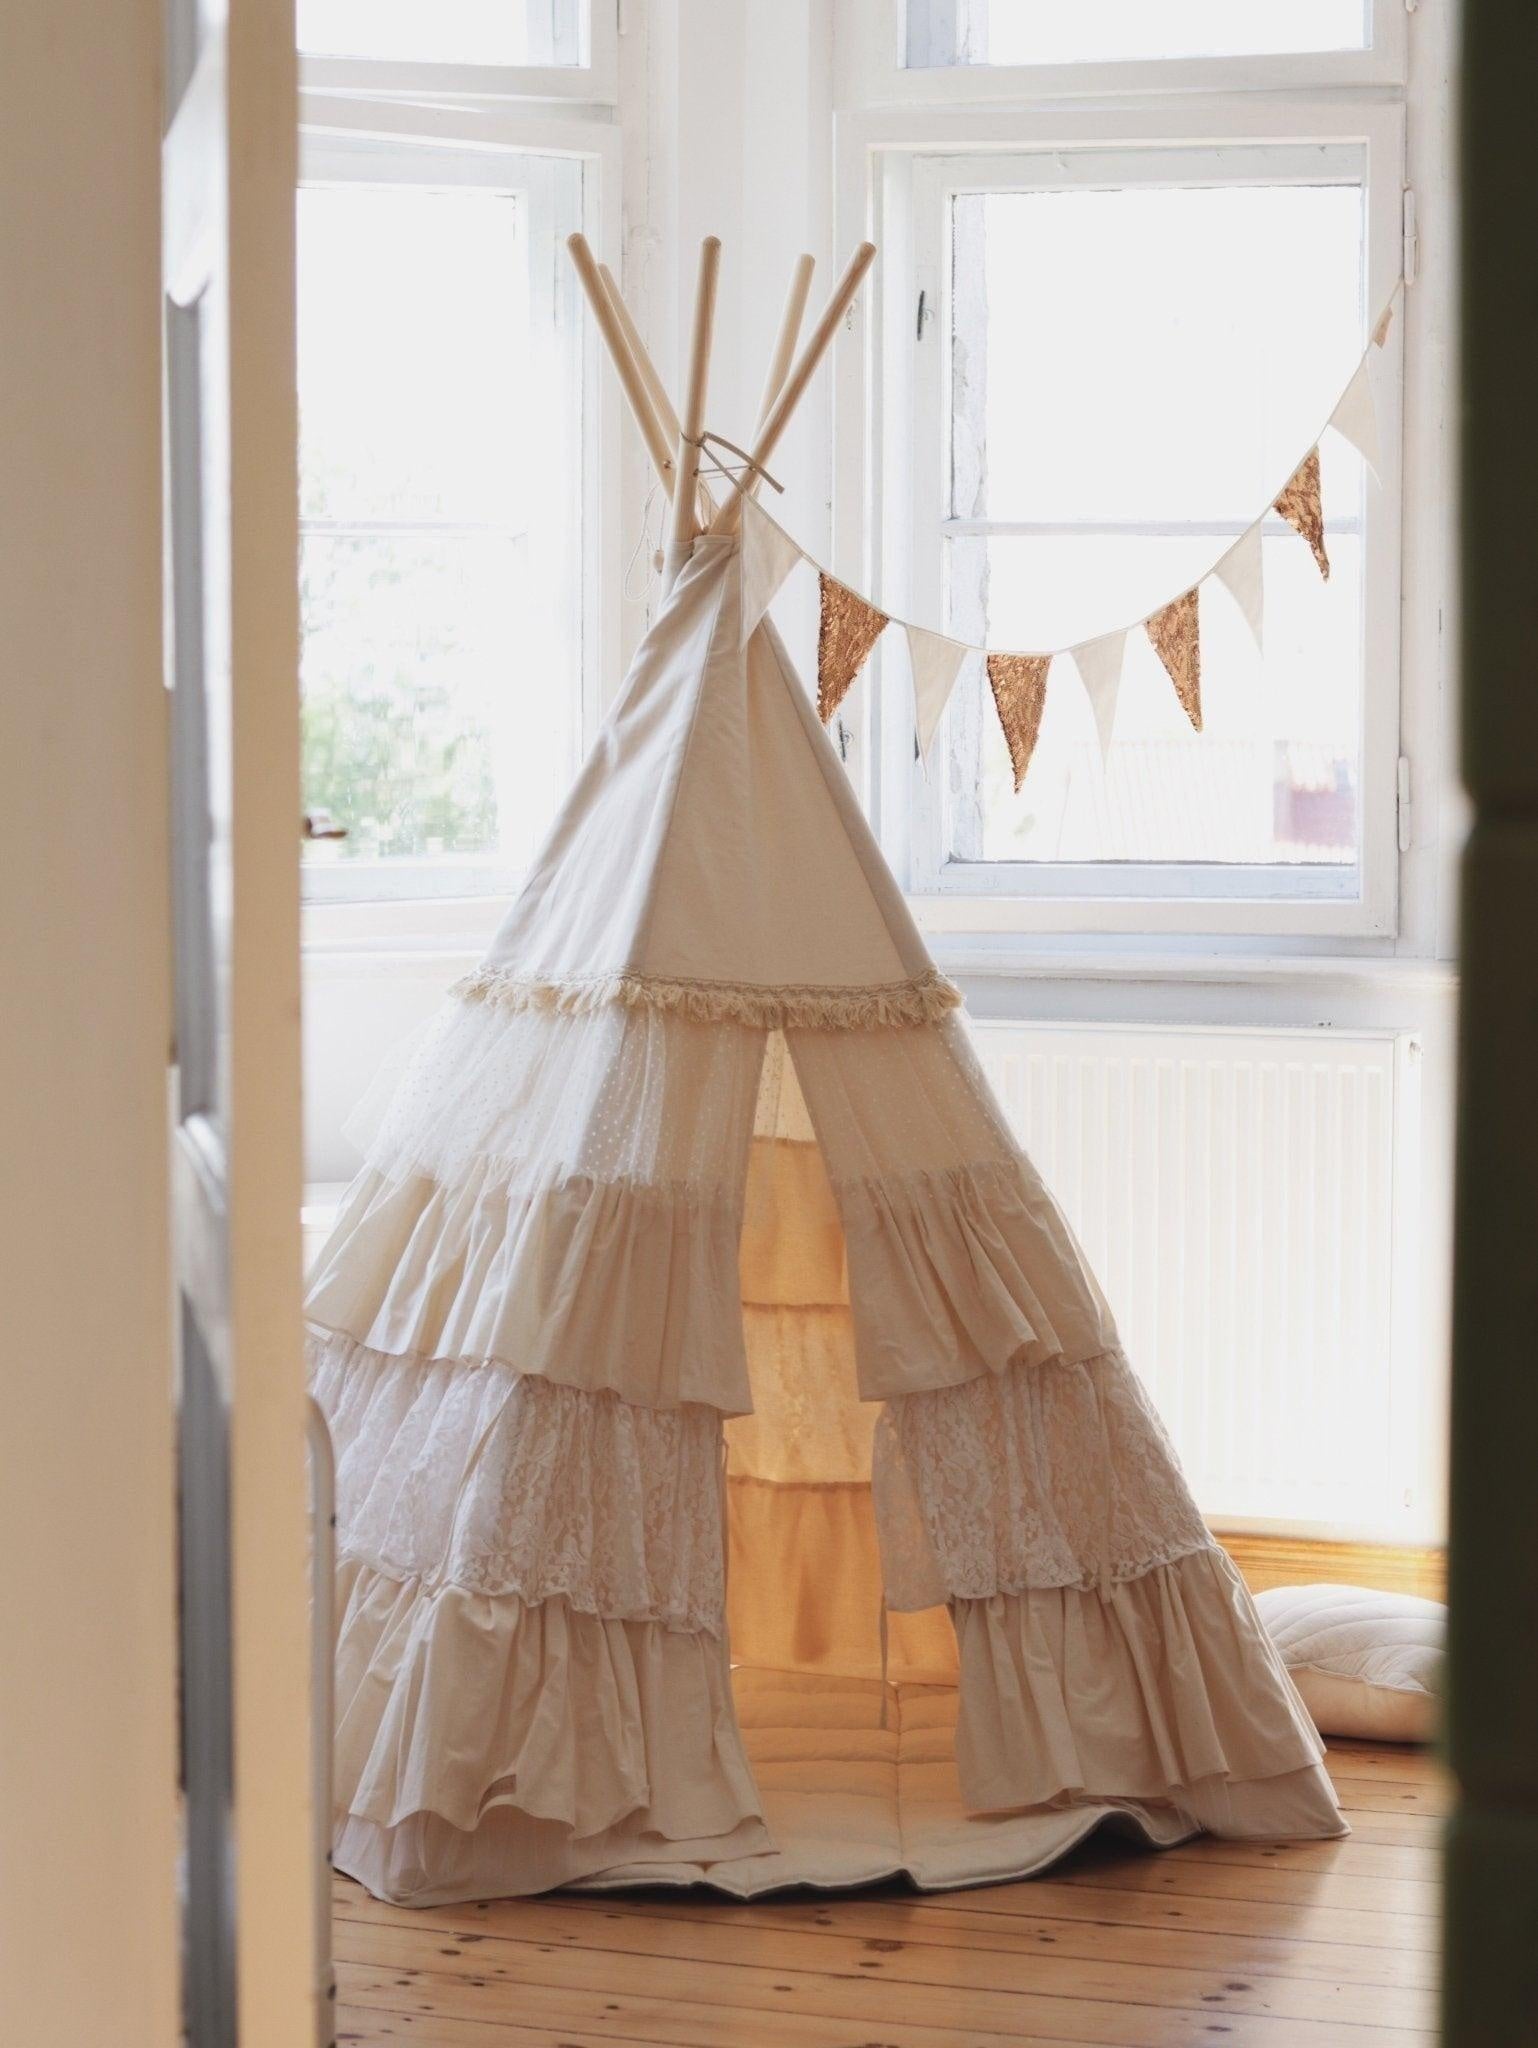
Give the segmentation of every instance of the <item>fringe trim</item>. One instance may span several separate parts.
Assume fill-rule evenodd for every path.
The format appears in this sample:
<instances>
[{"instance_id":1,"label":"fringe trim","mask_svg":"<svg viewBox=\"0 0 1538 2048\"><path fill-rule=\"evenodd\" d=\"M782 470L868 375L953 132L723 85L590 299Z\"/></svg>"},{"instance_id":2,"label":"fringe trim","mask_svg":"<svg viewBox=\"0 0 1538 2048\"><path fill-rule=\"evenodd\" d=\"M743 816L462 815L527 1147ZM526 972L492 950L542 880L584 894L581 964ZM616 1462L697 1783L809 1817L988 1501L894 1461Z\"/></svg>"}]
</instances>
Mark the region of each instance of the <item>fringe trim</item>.
<instances>
[{"instance_id":1,"label":"fringe trim","mask_svg":"<svg viewBox=\"0 0 1538 2048\"><path fill-rule=\"evenodd\" d=\"M627 973L550 981L522 978L506 970L484 966L452 986L450 995L513 1010L539 1008L574 1014L619 1004L678 1013L696 1022L732 1022L765 1029L793 1026L836 1029L887 1028L934 1023L962 1004L961 991L935 969L913 980L865 987L772 986L663 978Z\"/></svg>"}]
</instances>

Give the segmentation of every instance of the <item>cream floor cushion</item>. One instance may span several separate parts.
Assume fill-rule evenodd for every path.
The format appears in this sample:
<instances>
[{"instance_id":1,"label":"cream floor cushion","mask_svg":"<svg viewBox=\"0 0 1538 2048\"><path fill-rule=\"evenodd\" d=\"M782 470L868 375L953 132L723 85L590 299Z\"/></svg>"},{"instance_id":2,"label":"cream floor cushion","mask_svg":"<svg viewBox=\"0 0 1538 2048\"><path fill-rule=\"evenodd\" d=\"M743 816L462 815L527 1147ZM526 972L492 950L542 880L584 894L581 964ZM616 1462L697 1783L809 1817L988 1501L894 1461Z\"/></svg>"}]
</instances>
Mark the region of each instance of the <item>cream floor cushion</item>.
<instances>
[{"instance_id":1,"label":"cream floor cushion","mask_svg":"<svg viewBox=\"0 0 1538 2048\"><path fill-rule=\"evenodd\" d=\"M1321 1734L1370 1740L1425 1742L1434 1737L1439 1709L1446 1610L1441 1603L1411 1595L1379 1592L1348 1586L1324 1584L1270 1589L1256 1596L1258 1610Z\"/></svg>"}]
</instances>

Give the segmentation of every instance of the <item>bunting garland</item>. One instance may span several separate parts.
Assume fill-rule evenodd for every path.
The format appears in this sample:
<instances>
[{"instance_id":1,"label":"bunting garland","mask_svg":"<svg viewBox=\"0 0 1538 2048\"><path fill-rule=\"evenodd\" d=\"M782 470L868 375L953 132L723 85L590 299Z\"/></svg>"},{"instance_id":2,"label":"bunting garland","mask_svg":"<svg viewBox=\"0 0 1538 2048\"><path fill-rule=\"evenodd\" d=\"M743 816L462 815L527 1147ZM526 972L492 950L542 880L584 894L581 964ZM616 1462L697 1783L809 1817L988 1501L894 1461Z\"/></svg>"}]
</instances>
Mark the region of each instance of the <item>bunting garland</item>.
<instances>
[{"instance_id":1,"label":"bunting garland","mask_svg":"<svg viewBox=\"0 0 1538 2048\"><path fill-rule=\"evenodd\" d=\"M1194 587L1149 618L1145 626L1149 639L1171 679L1178 698L1194 729L1199 733L1202 729L1198 595Z\"/></svg>"},{"instance_id":2,"label":"bunting garland","mask_svg":"<svg viewBox=\"0 0 1538 2048\"><path fill-rule=\"evenodd\" d=\"M888 616L825 571L820 571L820 613L818 647L818 714L823 724L829 722L888 622Z\"/></svg>"},{"instance_id":3,"label":"bunting garland","mask_svg":"<svg viewBox=\"0 0 1538 2048\"><path fill-rule=\"evenodd\" d=\"M751 500L747 500L747 511L758 516L746 520L742 540L740 646L745 646L776 595L802 557L798 546Z\"/></svg>"},{"instance_id":4,"label":"bunting garland","mask_svg":"<svg viewBox=\"0 0 1538 2048\"><path fill-rule=\"evenodd\" d=\"M1364 358L1329 422L1360 454L1375 476L1379 475L1380 462L1376 399L1372 379L1373 361L1371 355Z\"/></svg>"},{"instance_id":5,"label":"bunting garland","mask_svg":"<svg viewBox=\"0 0 1538 2048\"><path fill-rule=\"evenodd\" d=\"M1070 656L1094 717L1102 762L1111 748L1129 635L1141 629L1168 675L1179 702L1196 733L1203 731L1199 589L1210 581L1222 584L1261 648L1264 622L1263 540L1266 517L1276 513L1307 543L1323 580L1329 580L1319 443L1316 438L1267 507L1195 583L1142 618L1076 645L1050 650L989 650L904 620L918 754L925 764L942 717L968 656L981 655L1018 790L1023 783L1040 731L1051 667L1060 654ZM818 714L825 724L832 718L892 617L814 563L753 498L743 500L741 637L744 645L794 567L803 559L819 569ZM1397 308L1400 286L1396 286L1364 352L1325 426L1339 432L1377 476L1381 460L1374 369Z\"/></svg>"},{"instance_id":6,"label":"bunting garland","mask_svg":"<svg viewBox=\"0 0 1538 2048\"><path fill-rule=\"evenodd\" d=\"M986 671L1013 768L1015 792L1021 789L1039 732L1045 701L1047 675L1053 656L995 652L987 654Z\"/></svg>"},{"instance_id":7,"label":"bunting garland","mask_svg":"<svg viewBox=\"0 0 1538 2048\"><path fill-rule=\"evenodd\" d=\"M1311 449L1274 503L1274 509L1307 541L1324 580L1329 581L1330 566L1325 543L1319 451L1317 445Z\"/></svg>"},{"instance_id":8,"label":"bunting garland","mask_svg":"<svg viewBox=\"0 0 1538 2048\"><path fill-rule=\"evenodd\" d=\"M1256 522L1216 564L1213 574L1228 590L1243 615L1258 650L1263 646L1263 522Z\"/></svg>"},{"instance_id":9,"label":"bunting garland","mask_svg":"<svg viewBox=\"0 0 1538 2048\"><path fill-rule=\"evenodd\" d=\"M928 754L959 671L969 652L963 644L928 629L909 624L906 629L914 701L916 734L921 761L927 764Z\"/></svg>"},{"instance_id":10,"label":"bunting garland","mask_svg":"<svg viewBox=\"0 0 1538 2048\"><path fill-rule=\"evenodd\" d=\"M1128 632L1124 629L1072 649L1072 656L1094 715L1102 762L1108 757L1113 735L1116 707L1119 696Z\"/></svg>"}]
</instances>

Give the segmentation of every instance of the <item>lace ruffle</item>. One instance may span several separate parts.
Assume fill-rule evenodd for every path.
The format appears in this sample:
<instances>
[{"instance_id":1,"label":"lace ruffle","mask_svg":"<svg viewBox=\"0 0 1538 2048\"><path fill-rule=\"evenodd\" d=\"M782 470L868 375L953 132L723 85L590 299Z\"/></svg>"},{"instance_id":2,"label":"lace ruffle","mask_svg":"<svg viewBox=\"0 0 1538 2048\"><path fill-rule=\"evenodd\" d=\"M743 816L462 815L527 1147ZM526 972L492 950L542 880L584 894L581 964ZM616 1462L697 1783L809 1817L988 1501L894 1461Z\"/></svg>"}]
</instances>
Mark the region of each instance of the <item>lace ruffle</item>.
<instances>
[{"instance_id":1,"label":"lace ruffle","mask_svg":"<svg viewBox=\"0 0 1538 2048\"><path fill-rule=\"evenodd\" d=\"M498 1598L514 1596L530 1605L559 1596L581 1613L657 1623L674 1631L720 1631L724 1607L721 1419L712 1408L691 1404L661 1411L628 1405L612 1394L583 1392L494 1364L434 1363L385 1356L335 1336L312 1339L313 1385L331 1426L337 1459L339 1551L396 1582L424 1580Z\"/></svg>"},{"instance_id":2,"label":"lace ruffle","mask_svg":"<svg viewBox=\"0 0 1538 2048\"><path fill-rule=\"evenodd\" d=\"M1133 1578L1209 1545L1211 1539L1187 1490L1173 1447L1140 1384L1118 1351L1087 1361L1022 1365L957 1386L908 1396L887 1404L876 1431L873 1484L889 1601L897 1609L918 1609L949 1599L975 1600L1042 1587L1086 1587Z\"/></svg>"},{"instance_id":3,"label":"lace ruffle","mask_svg":"<svg viewBox=\"0 0 1538 2048\"><path fill-rule=\"evenodd\" d=\"M741 1027L703 1025L651 1009L608 1008L571 1015L542 1009L510 1010L480 1003L448 1002L425 1027L378 1116L366 1149L369 1163L394 1179L420 1174L451 1186L473 1178L519 1190L572 1178L653 1186L688 1186L700 1194L739 1193L764 1044L762 1032Z\"/></svg>"}]
</instances>

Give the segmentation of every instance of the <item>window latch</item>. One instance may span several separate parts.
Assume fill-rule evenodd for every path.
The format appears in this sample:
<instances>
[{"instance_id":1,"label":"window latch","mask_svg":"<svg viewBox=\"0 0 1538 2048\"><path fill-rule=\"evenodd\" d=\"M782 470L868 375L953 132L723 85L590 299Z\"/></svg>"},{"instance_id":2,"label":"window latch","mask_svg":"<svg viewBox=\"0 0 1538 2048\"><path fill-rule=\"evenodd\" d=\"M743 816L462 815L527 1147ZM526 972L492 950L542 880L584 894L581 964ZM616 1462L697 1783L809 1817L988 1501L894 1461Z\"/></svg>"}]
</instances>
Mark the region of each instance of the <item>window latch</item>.
<instances>
[{"instance_id":1,"label":"window latch","mask_svg":"<svg viewBox=\"0 0 1538 2048\"><path fill-rule=\"evenodd\" d=\"M926 323L934 318L933 308L928 305L927 291L921 289L918 295L915 328L916 339L923 341Z\"/></svg>"}]
</instances>

